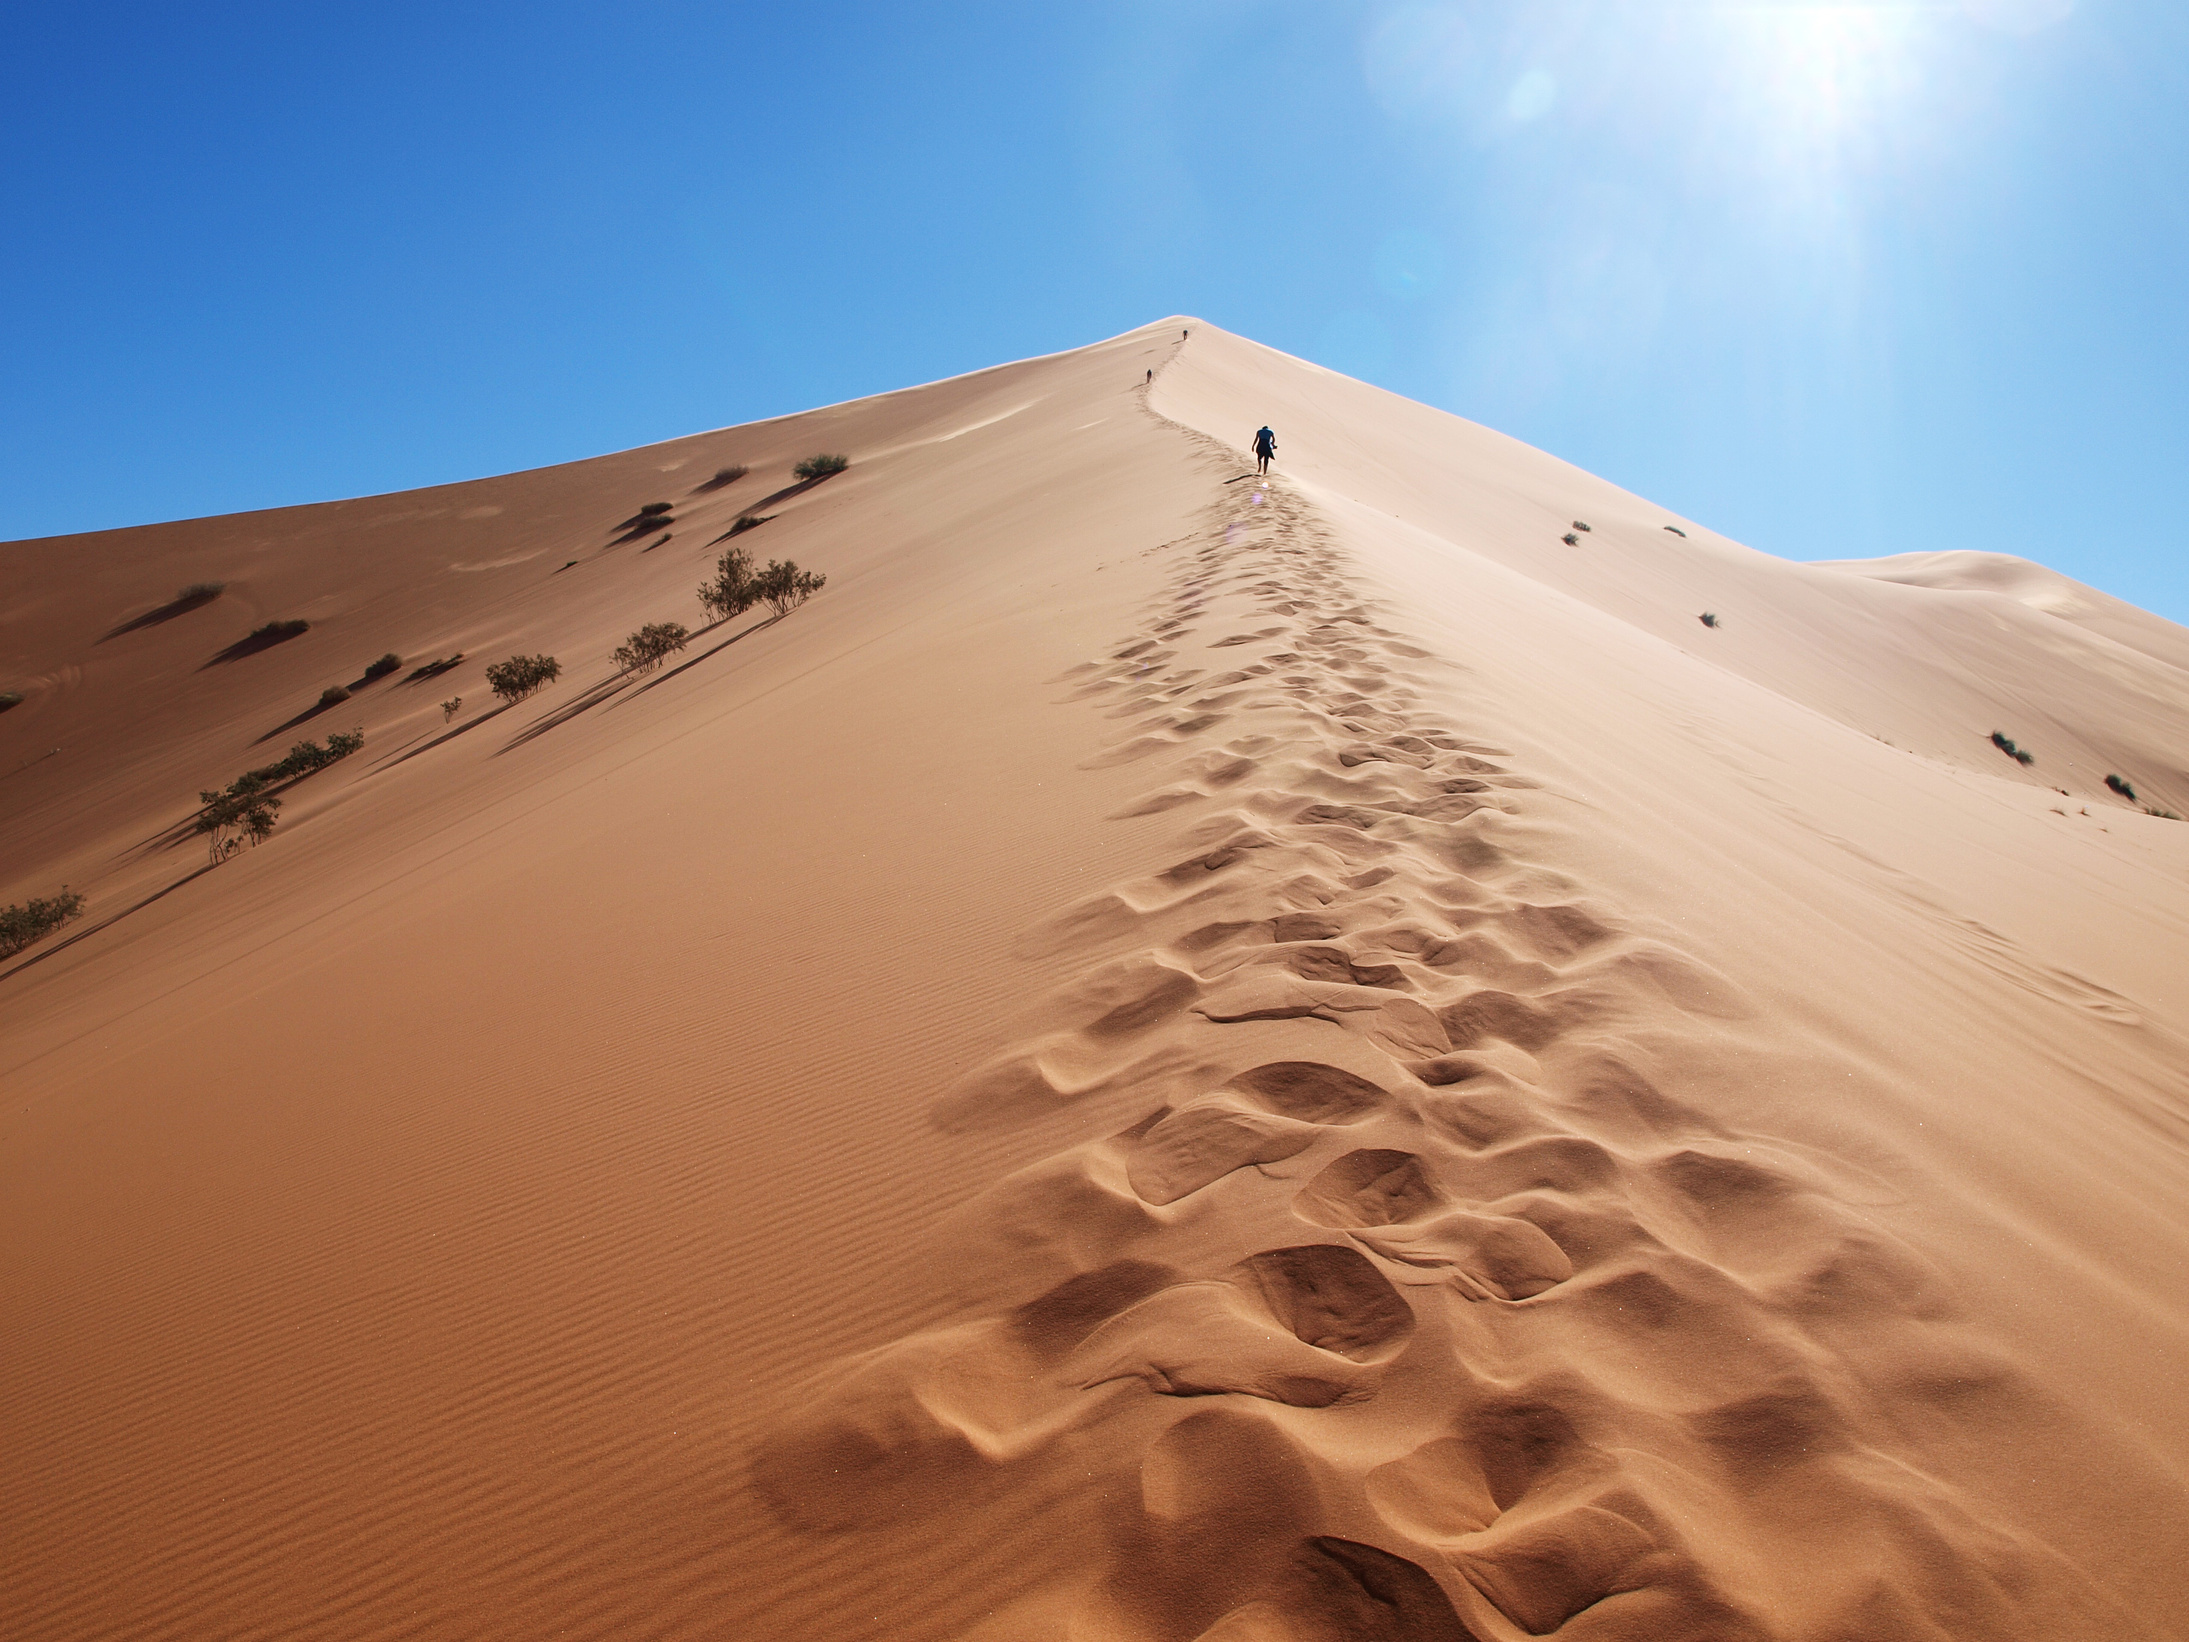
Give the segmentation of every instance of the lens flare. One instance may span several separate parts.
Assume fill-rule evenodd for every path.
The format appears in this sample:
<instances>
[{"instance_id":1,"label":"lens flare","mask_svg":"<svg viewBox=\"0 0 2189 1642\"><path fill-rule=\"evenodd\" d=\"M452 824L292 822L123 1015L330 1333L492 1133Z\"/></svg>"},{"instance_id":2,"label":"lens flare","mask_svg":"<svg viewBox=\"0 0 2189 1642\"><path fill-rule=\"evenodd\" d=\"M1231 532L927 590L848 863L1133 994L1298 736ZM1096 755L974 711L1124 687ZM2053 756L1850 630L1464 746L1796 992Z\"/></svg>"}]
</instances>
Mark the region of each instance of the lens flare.
<instances>
[{"instance_id":1,"label":"lens flare","mask_svg":"<svg viewBox=\"0 0 2189 1642\"><path fill-rule=\"evenodd\" d=\"M1520 75L1506 98L1506 111L1509 117L1518 122L1533 121L1550 112L1557 100L1557 83L1551 75L1539 68Z\"/></svg>"}]
</instances>

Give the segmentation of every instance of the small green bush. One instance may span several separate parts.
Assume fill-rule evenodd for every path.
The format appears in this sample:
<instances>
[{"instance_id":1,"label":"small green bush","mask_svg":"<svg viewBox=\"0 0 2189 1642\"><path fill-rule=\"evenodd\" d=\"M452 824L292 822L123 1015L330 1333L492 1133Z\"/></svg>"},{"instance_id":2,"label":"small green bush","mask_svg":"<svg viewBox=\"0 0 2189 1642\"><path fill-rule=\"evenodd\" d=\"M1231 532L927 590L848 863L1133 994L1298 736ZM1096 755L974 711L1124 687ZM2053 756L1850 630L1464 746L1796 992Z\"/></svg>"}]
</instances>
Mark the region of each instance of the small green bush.
<instances>
[{"instance_id":1,"label":"small green bush","mask_svg":"<svg viewBox=\"0 0 2189 1642\"><path fill-rule=\"evenodd\" d=\"M1704 626L1711 628L1716 628L1721 624L1715 612L1706 611L1700 615L1699 619Z\"/></svg>"},{"instance_id":2,"label":"small green bush","mask_svg":"<svg viewBox=\"0 0 2189 1642\"><path fill-rule=\"evenodd\" d=\"M220 596L225 590L226 583L219 581L202 581L187 585L179 591L174 602L178 604L198 604L208 602Z\"/></svg>"},{"instance_id":3,"label":"small green bush","mask_svg":"<svg viewBox=\"0 0 2189 1642\"><path fill-rule=\"evenodd\" d=\"M670 622L644 625L614 652L612 658L621 672L646 674L660 666L670 655L682 650L690 637L688 631L682 624Z\"/></svg>"},{"instance_id":4,"label":"small green bush","mask_svg":"<svg viewBox=\"0 0 2189 1642\"><path fill-rule=\"evenodd\" d=\"M2025 767L2034 764L2034 755L2019 747L2016 743L2001 732L1995 730L1990 737L1991 743Z\"/></svg>"},{"instance_id":5,"label":"small green bush","mask_svg":"<svg viewBox=\"0 0 2189 1642\"><path fill-rule=\"evenodd\" d=\"M749 468L742 464L735 464L718 469L714 474L712 484L718 487L733 483L747 475Z\"/></svg>"},{"instance_id":6,"label":"small green bush","mask_svg":"<svg viewBox=\"0 0 2189 1642\"><path fill-rule=\"evenodd\" d=\"M85 896L64 886L56 896L30 899L27 903L0 908L0 958L12 957L71 919L81 916L85 905Z\"/></svg>"},{"instance_id":7,"label":"small green bush","mask_svg":"<svg viewBox=\"0 0 2189 1642\"><path fill-rule=\"evenodd\" d=\"M451 722L462 706L462 696L455 696L443 701L439 705L444 714L444 723Z\"/></svg>"},{"instance_id":8,"label":"small green bush","mask_svg":"<svg viewBox=\"0 0 2189 1642\"><path fill-rule=\"evenodd\" d=\"M2143 813L2157 817L2179 821L2184 818L2177 813L2159 806L2145 803L2142 807Z\"/></svg>"},{"instance_id":9,"label":"small green bush","mask_svg":"<svg viewBox=\"0 0 2189 1642\"><path fill-rule=\"evenodd\" d=\"M254 846L264 842L275 826L281 800L264 792L267 782L254 772L238 778L226 790L200 791L201 810L195 822L195 830L207 838L211 860L217 864L242 847L246 840Z\"/></svg>"},{"instance_id":10,"label":"small green bush","mask_svg":"<svg viewBox=\"0 0 2189 1642\"><path fill-rule=\"evenodd\" d=\"M324 748L310 739L294 745L283 759L248 772L245 778L263 785L268 785L315 772L362 748L364 738L360 729L352 732L331 734Z\"/></svg>"},{"instance_id":11,"label":"small green bush","mask_svg":"<svg viewBox=\"0 0 2189 1642\"><path fill-rule=\"evenodd\" d=\"M1579 537L1574 533L1570 531L1562 535L1562 542L1569 546L1579 546Z\"/></svg>"},{"instance_id":12,"label":"small green bush","mask_svg":"<svg viewBox=\"0 0 2189 1642\"><path fill-rule=\"evenodd\" d=\"M823 588L826 580L825 575L801 570L791 561L772 561L753 579L752 586L760 602L765 602L778 617L785 615Z\"/></svg>"},{"instance_id":13,"label":"small green bush","mask_svg":"<svg viewBox=\"0 0 2189 1642\"><path fill-rule=\"evenodd\" d=\"M20 704L25 699L19 691L0 691L0 712L4 712Z\"/></svg>"},{"instance_id":14,"label":"small green bush","mask_svg":"<svg viewBox=\"0 0 2189 1642\"><path fill-rule=\"evenodd\" d=\"M351 693L345 686L331 685L324 689L317 705L322 709L336 705L348 700Z\"/></svg>"},{"instance_id":15,"label":"small green bush","mask_svg":"<svg viewBox=\"0 0 2189 1642\"><path fill-rule=\"evenodd\" d=\"M505 703L512 704L527 698L560 677L559 663L554 657L543 655L518 655L488 666L486 676L488 685Z\"/></svg>"},{"instance_id":16,"label":"small green bush","mask_svg":"<svg viewBox=\"0 0 2189 1642\"><path fill-rule=\"evenodd\" d=\"M397 671L402 665L403 657L392 651L384 654L364 669L363 677L369 681L376 680Z\"/></svg>"},{"instance_id":17,"label":"small green bush","mask_svg":"<svg viewBox=\"0 0 2189 1642\"><path fill-rule=\"evenodd\" d=\"M847 455L823 453L799 461L793 468L794 476L800 480L811 480L830 476L846 470L850 464Z\"/></svg>"},{"instance_id":18,"label":"small green bush","mask_svg":"<svg viewBox=\"0 0 2189 1642\"><path fill-rule=\"evenodd\" d=\"M405 679L405 683L412 683L436 677L453 669L463 661L464 653L458 652L453 655L437 659L416 668Z\"/></svg>"},{"instance_id":19,"label":"small green bush","mask_svg":"<svg viewBox=\"0 0 2189 1642\"><path fill-rule=\"evenodd\" d=\"M737 517L727 535L732 537L758 527L774 516L756 516L748 514Z\"/></svg>"},{"instance_id":20,"label":"small green bush","mask_svg":"<svg viewBox=\"0 0 2189 1642\"><path fill-rule=\"evenodd\" d=\"M2105 778L2105 785L2117 795L2132 803L2137 801L2137 795L2131 783L2116 774L2109 773Z\"/></svg>"},{"instance_id":21,"label":"small green bush","mask_svg":"<svg viewBox=\"0 0 2189 1642\"><path fill-rule=\"evenodd\" d=\"M727 620L752 607L760 598L753 585L753 565L750 555L744 549L732 548L725 552L718 561L713 579L698 589L698 597L704 609L717 621Z\"/></svg>"},{"instance_id":22,"label":"small green bush","mask_svg":"<svg viewBox=\"0 0 2189 1642\"><path fill-rule=\"evenodd\" d=\"M637 518L650 519L671 513L673 504L666 502L655 502L643 505L638 511Z\"/></svg>"},{"instance_id":23,"label":"small green bush","mask_svg":"<svg viewBox=\"0 0 2189 1642\"><path fill-rule=\"evenodd\" d=\"M301 619L285 619L267 623L252 631L247 637L246 643L269 643L299 636L310 629L309 621Z\"/></svg>"}]
</instances>

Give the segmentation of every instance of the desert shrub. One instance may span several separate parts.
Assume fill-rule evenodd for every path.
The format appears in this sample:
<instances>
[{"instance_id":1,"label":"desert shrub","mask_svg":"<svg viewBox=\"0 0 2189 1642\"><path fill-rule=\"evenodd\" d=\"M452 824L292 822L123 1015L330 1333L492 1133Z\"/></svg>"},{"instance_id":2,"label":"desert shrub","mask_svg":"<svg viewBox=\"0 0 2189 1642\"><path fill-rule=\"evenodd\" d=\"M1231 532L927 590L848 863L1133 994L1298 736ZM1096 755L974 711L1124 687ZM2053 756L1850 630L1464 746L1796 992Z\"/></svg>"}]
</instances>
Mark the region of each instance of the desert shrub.
<instances>
[{"instance_id":1,"label":"desert shrub","mask_svg":"<svg viewBox=\"0 0 2189 1642\"><path fill-rule=\"evenodd\" d=\"M646 624L614 652L612 658L621 672L647 673L660 666L670 655L684 649L689 637L688 631L680 622Z\"/></svg>"},{"instance_id":2,"label":"desert shrub","mask_svg":"<svg viewBox=\"0 0 2189 1642\"><path fill-rule=\"evenodd\" d=\"M444 723L450 722L462 706L462 699L460 695L444 700L439 705L444 714Z\"/></svg>"},{"instance_id":3,"label":"desert shrub","mask_svg":"<svg viewBox=\"0 0 2189 1642\"><path fill-rule=\"evenodd\" d=\"M412 683L436 677L453 669L463 661L464 653L458 652L453 655L437 659L416 668L405 679L404 683Z\"/></svg>"},{"instance_id":4,"label":"desert shrub","mask_svg":"<svg viewBox=\"0 0 2189 1642\"><path fill-rule=\"evenodd\" d=\"M217 864L242 847L246 841L254 845L264 842L274 828L281 800L264 792L267 782L254 772L238 778L226 790L200 791L201 809L193 829L207 838L211 860Z\"/></svg>"},{"instance_id":5,"label":"desert shrub","mask_svg":"<svg viewBox=\"0 0 2189 1642\"><path fill-rule=\"evenodd\" d=\"M66 922L82 914L86 897L63 886L56 896L30 899L27 903L0 908L0 958L12 957Z\"/></svg>"},{"instance_id":6,"label":"desert shrub","mask_svg":"<svg viewBox=\"0 0 2189 1642\"><path fill-rule=\"evenodd\" d=\"M2109 773L2105 778L2105 784L2111 791L2132 803L2137 801L2137 795L2131 783L2116 774Z\"/></svg>"},{"instance_id":7,"label":"desert shrub","mask_svg":"<svg viewBox=\"0 0 2189 1642\"><path fill-rule=\"evenodd\" d=\"M1666 531L1681 537L1685 539L1686 535L1685 531L1677 527L1667 525L1662 528Z\"/></svg>"},{"instance_id":8,"label":"desert shrub","mask_svg":"<svg viewBox=\"0 0 2189 1642\"><path fill-rule=\"evenodd\" d=\"M733 537L755 528L769 520L773 516L756 516L747 514L738 516L727 534Z\"/></svg>"},{"instance_id":9,"label":"desert shrub","mask_svg":"<svg viewBox=\"0 0 2189 1642\"><path fill-rule=\"evenodd\" d=\"M2000 750L2024 766L2033 765L2034 755L2019 747L2016 743L2001 732L1995 730L1990 737L1991 742Z\"/></svg>"},{"instance_id":10,"label":"desert shrub","mask_svg":"<svg viewBox=\"0 0 2189 1642\"><path fill-rule=\"evenodd\" d=\"M224 592L226 584L220 581L201 581L186 585L177 594L174 603L179 604L196 604L210 601Z\"/></svg>"},{"instance_id":11,"label":"desert shrub","mask_svg":"<svg viewBox=\"0 0 2189 1642\"><path fill-rule=\"evenodd\" d=\"M1573 521L1572 528L1576 531L1586 533L1590 532L1592 528L1588 523L1577 520Z\"/></svg>"},{"instance_id":12,"label":"desert shrub","mask_svg":"<svg viewBox=\"0 0 2189 1642\"><path fill-rule=\"evenodd\" d=\"M298 636L309 630L310 622L302 619L285 619L267 623L252 631L247 637L247 643L270 643Z\"/></svg>"},{"instance_id":13,"label":"desert shrub","mask_svg":"<svg viewBox=\"0 0 2189 1642\"><path fill-rule=\"evenodd\" d=\"M743 464L734 464L718 469L714 474L712 483L717 486L723 486L733 483L747 475L749 468Z\"/></svg>"},{"instance_id":14,"label":"desert shrub","mask_svg":"<svg viewBox=\"0 0 2189 1642\"><path fill-rule=\"evenodd\" d=\"M1720 624L1719 619L1715 612L1706 611L1701 614L1699 619L1704 626L1711 628L1717 628Z\"/></svg>"},{"instance_id":15,"label":"desert shrub","mask_svg":"<svg viewBox=\"0 0 2189 1642\"><path fill-rule=\"evenodd\" d=\"M837 474L849 468L849 459L844 454L816 454L802 460L793 467L793 474L800 480L812 480Z\"/></svg>"},{"instance_id":16,"label":"desert shrub","mask_svg":"<svg viewBox=\"0 0 2189 1642\"><path fill-rule=\"evenodd\" d=\"M2184 818L2177 813L2159 806L2150 804L2141 805L2143 813L2157 817L2179 821Z\"/></svg>"},{"instance_id":17,"label":"desert shrub","mask_svg":"<svg viewBox=\"0 0 2189 1642\"><path fill-rule=\"evenodd\" d=\"M791 561L772 561L754 578L752 585L760 601L765 603L780 617L804 602L825 585L825 575L801 570Z\"/></svg>"},{"instance_id":18,"label":"desert shrub","mask_svg":"<svg viewBox=\"0 0 2189 1642\"><path fill-rule=\"evenodd\" d=\"M1569 531L1562 536L1562 541L1565 545L1574 546L1579 545L1579 539L1577 535Z\"/></svg>"},{"instance_id":19,"label":"desert shrub","mask_svg":"<svg viewBox=\"0 0 2189 1642\"><path fill-rule=\"evenodd\" d=\"M267 785L312 773L359 750L363 746L364 738L361 729L346 733L338 732L330 735L325 746L309 740L296 743L281 760L248 772L243 779Z\"/></svg>"},{"instance_id":20,"label":"desert shrub","mask_svg":"<svg viewBox=\"0 0 2189 1642\"><path fill-rule=\"evenodd\" d=\"M748 609L760 599L754 587L753 567L750 555L743 549L731 548L718 560L713 579L698 589L698 597L704 609L718 621L730 619Z\"/></svg>"},{"instance_id":21,"label":"desert shrub","mask_svg":"<svg viewBox=\"0 0 2189 1642\"><path fill-rule=\"evenodd\" d=\"M672 510L672 504L668 502L656 502L643 505L638 511L637 518L650 519L669 514Z\"/></svg>"},{"instance_id":22,"label":"desert shrub","mask_svg":"<svg viewBox=\"0 0 2189 1642\"><path fill-rule=\"evenodd\" d=\"M322 709L336 705L348 700L351 693L345 686L331 685L324 689L318 701L318 706Z\"/></svg>"},{"instance_id":23,"label":"desert shrub","mask_svg":"<svg viewBox=\"0 0 2189 1642\"><path fill-rule=\"evenodd\" d=\"M393 651L384 654L364 669L363 677L369 681L384 677L396 671L401 667L403 658Z\"/></svg>"},{"instance_id":24,"label":"desert shrub","mask_svg":"<svg viewBox=\"0 0 2189 1642\"><path fill-rule=\"evenodd\" d=\"M25 699L20 692L12 691L0 691L0 712L6 711L20 704Z\"/></svg>"},{"instance_id":25,"label":"desert shrub","mask_svg":"<svg viewBox=\"0 0 2189 1642\"><path fill-rule=\"evenodd\" d=\"M510 705L523 700L559 678L560 668L555 658L544 655L518 655L488 666L486 673L487 683L494 693Z\"/></svg>"}]
</instances>

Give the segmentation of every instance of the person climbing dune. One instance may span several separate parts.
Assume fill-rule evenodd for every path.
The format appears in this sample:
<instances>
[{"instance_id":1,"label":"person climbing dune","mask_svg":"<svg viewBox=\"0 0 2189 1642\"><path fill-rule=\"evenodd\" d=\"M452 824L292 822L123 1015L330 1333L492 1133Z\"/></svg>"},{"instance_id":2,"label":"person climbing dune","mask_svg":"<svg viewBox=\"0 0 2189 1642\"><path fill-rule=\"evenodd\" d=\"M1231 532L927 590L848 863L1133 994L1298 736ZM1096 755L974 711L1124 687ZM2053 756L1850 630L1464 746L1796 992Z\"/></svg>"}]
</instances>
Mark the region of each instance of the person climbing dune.
<instances>
[{"instance_id":1,"label":"person climbing dune","mask_svg":"<svg viewBox=\"0 0 2189 1642\"><path fill-rule=\"evenodd\" d=\"M1265 474L1275 454L1276 443L1273 431L1269 426L1265 425L1258 430L1254 438L1252 448L1258 460L1260 473Z\"/></svg>"}]
</instances>

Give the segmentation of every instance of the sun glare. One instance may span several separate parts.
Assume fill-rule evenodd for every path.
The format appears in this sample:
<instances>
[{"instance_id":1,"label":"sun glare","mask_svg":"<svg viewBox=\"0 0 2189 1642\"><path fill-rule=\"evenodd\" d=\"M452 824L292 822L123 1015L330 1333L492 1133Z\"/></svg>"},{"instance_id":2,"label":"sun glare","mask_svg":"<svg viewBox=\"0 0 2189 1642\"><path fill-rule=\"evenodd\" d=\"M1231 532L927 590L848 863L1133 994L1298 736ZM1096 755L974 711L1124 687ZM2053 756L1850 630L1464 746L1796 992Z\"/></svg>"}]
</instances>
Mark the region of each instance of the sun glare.
<instances>
[{"instance_id":1,"label":"sun glare","mask_svg":"<svg viewBox=\"0 0 2189 1642\"><path fill-rule=\"evenodd\" d=\"M1865 128L1892 111L1915 86L1917 32L1927 8L1902 5L1800 3L1729 8L1721 17L1735 77L1751 93L1747 99L1763 132L1799 148L1814 149L1861 137Z\"/></svg>"}]
</instances>

